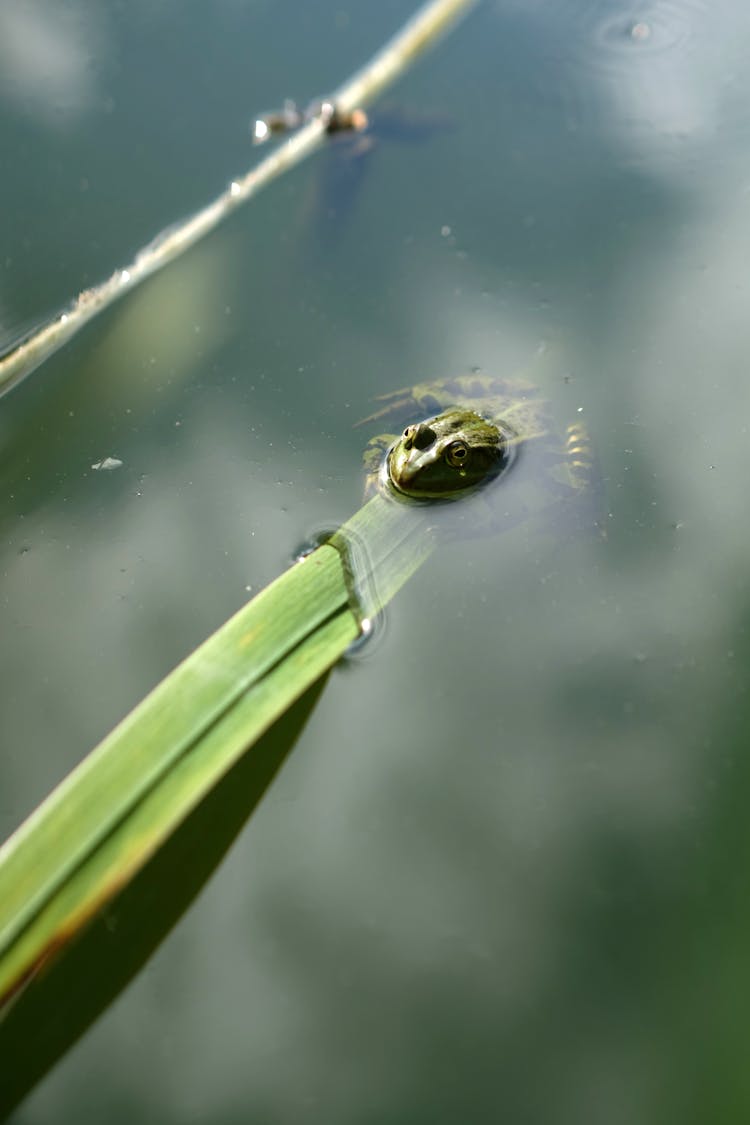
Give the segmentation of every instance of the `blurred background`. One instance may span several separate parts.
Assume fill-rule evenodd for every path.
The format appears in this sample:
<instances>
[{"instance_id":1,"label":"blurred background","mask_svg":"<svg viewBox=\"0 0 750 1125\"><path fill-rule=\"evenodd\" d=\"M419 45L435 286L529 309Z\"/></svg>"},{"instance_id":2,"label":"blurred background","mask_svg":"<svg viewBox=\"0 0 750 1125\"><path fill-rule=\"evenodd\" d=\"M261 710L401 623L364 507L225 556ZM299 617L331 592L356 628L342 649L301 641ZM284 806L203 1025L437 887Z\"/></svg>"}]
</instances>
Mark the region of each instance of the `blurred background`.
<instances>
[{"instance_id":1,"label":"blurred background","mask_svg":"<svg viewBox=\"0 0 750 1125\"><path fill-rule=\"evenodd\" d=\"M745 885L750 577L747 509L750 317L750 8L739 0L487 0L388 94L384 111L406 128L383 131L360 163L332 146L271 187L191 252L108 311L0 403L0 822L3 838L163 674L284 566L315 531L342 522L360 504L363 431L352 429L380 392L477 368L500 375L524 368L547 389L562 422L585 419L601 462L606 539L578 536L560 545L531 529L445 546L395 600L373 642L335 671L290 760L209 887L136 981L14 1116L19 1125L54 1122L487 1122L568 1125L746 1122L750 899ZM8 342L124 263L162 228L203 204L260 156L250 145L251 120L292 96L303 103L340 85L412 14L407 0L216 0L0 0L0 337ZM112 472L91 469L106 456L123 462Z\"/></svg>"}]
</instances>

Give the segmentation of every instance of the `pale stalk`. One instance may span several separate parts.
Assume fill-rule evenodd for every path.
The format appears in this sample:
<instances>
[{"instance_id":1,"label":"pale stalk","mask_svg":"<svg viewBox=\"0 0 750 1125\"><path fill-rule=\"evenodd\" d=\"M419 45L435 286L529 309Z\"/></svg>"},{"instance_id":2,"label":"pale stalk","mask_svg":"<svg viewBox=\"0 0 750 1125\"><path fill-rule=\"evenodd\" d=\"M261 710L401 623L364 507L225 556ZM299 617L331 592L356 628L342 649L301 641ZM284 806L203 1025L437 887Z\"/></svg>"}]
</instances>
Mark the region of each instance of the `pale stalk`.
<instances>
[{"instance_id":1,"label":"pale stalk","mask_svg":"<svg viewBox=\"0 0 750 1125\"><path fill-rule=\"evenodd\" d=\"M253 169L236 179L214 200L183 221L164 230L138 252L132 262L95 287L83 290L69 307L0 356L0 395L6 393L72 337L93 317L155 272L170 263L216 227L237 208L280 175L294 167L323 144L326 137L326 122L315 116ZM363 69L341 86L331 100L344 111L369 103L398 78L420 53L430 45L478 1L474 0L430 0Z\"/></svg>"}]
</instances>

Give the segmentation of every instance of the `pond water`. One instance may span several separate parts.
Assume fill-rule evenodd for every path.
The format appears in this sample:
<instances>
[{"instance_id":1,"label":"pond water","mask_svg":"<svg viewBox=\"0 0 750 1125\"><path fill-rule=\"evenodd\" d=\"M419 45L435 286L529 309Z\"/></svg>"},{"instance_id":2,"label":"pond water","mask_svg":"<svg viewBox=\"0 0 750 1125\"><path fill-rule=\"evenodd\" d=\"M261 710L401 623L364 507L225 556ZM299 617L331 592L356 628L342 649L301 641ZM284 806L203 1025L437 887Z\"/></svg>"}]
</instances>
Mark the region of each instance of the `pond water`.
<instances>
[{"instance_id":1,"label":"pond water","mask_svg":"<svg viewBox=\"0 0 750 1125\"><path fill-rule=\"evenodd\" d=\"M0 828L5 835L164 673L291 560L302 541L350 516L361 500L361 419L379 392L476 368L501 374L528 367L565 419L585 419L602 463L606 533L557 544L528 531L446 545L398 596L376 641L333 674L289 761L205 892L138 978L16 1114L18 1123L182 1120L303 1122L507 1120L542 1125L746 1121L750 1110L745 1061L750 898L745 887L750 572L747 510L750 316L750 8L737 0L488 0L396 86L388 101L446 124L415 144L382 139L353 198L322 201L326 152L272 186L194 250L94 322L0 404L2 515L0 626ZM254 160L248 129L253 114L334 88L392 34L414 7L403 0L301 3L5 0L0 10L0 134L3 146L0 330L10 338L125 262L162 227L200 206ZM107 456L123 465L92 471Z\"/></svg>"}]
</instances>

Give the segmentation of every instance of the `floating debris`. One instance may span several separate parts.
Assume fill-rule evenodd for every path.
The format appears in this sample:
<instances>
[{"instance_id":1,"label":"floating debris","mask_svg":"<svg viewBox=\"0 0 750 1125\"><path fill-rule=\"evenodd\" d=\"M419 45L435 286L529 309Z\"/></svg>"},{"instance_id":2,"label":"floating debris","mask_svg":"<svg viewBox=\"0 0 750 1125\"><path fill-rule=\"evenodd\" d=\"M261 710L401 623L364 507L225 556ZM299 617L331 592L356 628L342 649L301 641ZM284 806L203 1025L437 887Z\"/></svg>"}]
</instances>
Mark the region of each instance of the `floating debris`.
<instances>
[{"instance_id":1,"label":"floating debris","mask_svg":"<svg viewBox=\"0 0 750 1125\"><path fill-rule=\"evenodd\" d=\"M643 42L647 40L651 37L651 29L648 23L642 22L638 22L633 25L630 30L630 36L633 41L639 42Z\"/></svg>"},{"instance_id":2,"label":"floating debris","mask_svg":"<svg viewBox=\"0 0 750 1125\"><path fill-rule=\"evenodd\" d=\"M251 130L253 144L258 145L266 142L272 135L290 131L298 127L303 123L305 116L292 99L286 99L281 110L275 111L262 115L254 121Z\"/></svg>"},{"instance_id":3,"label":"floating debris","mask_svg":"<svg viewBox=\"0 0 750 1125\"><path fill-rule=\"evenodd\" d=\"M108 456L90 466L93 471L113 471L122 467L123 461L114 457Z\"/></svg>"},{"instance_id":4,"label":"floating debris","mask_svg":"<svg viewBox=\"0 0 750 1125\"><path fill-rule=\"evenodd\" d=\"M367 114L360 108L349 110L342 110L331 101L323 101L308 108L305 115L308 120L318 116L325 126L327 133L331 134L344 131L355 132L362 132L369 126L369 120Z\"/></svg>"},{"instance_id":5,"label":"floating debris","mask_svg":"<svg viewBox=\"0 0 750 1125\"><path fill-rule=\"evenodd\" d=\"M361 108L342 110L329 100L316 100L302 112L293 99L285 99L282 109L259 116L252 124L251 133L254 146L265 143L271 136L291 131L316 118L320 119L329 134L347 131L361 132L367 128L369 123L367 115Z\"/></svg>"}]
</instances>

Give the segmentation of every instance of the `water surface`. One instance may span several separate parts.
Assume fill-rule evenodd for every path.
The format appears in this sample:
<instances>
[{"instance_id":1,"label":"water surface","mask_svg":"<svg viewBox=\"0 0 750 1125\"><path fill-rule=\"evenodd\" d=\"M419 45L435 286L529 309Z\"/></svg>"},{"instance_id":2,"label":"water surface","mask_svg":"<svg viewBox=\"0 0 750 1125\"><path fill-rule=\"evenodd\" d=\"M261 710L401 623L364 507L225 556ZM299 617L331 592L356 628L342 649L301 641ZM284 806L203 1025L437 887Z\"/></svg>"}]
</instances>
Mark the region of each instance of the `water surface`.
<instances>
[{"instance_id":1,"label":"water surface","mask_svg":"<svg viewBox=\"0 0 750 1125\"><path fill-rule=\"evenodd\" d=\"M524 531L442 550L395 601L379 645L333 676L293 756L207 891L126 994L17 1114L18 1122L129 1120L418 1121L649 1122L747 1119L744 989L748 927L743 865L750 595L747 505L750 170L750 12L738 1L497 0L486 3L392 92L399 105L456 122L418 145L381 142L345 218L326 241L314 223L325 153L274 186L191 253L98 320L1 403L0 823L4 836L161 675L285 565L304 538L347 517L359 503L362 432L352 428L378 394L426 377L530 367L565 418L584 417L599 449L606 499L606 540L579 538L560 546ZM411 4L68 3L6 1L0 12L0 134L3 146L0 324L4 335L40 318L130 258L160 228L203 203L253 160L248 131L252 114L335 87L401 23ZM90 468L109 456L123 463L108 473Z\"/></svg>"}]
</instances>

